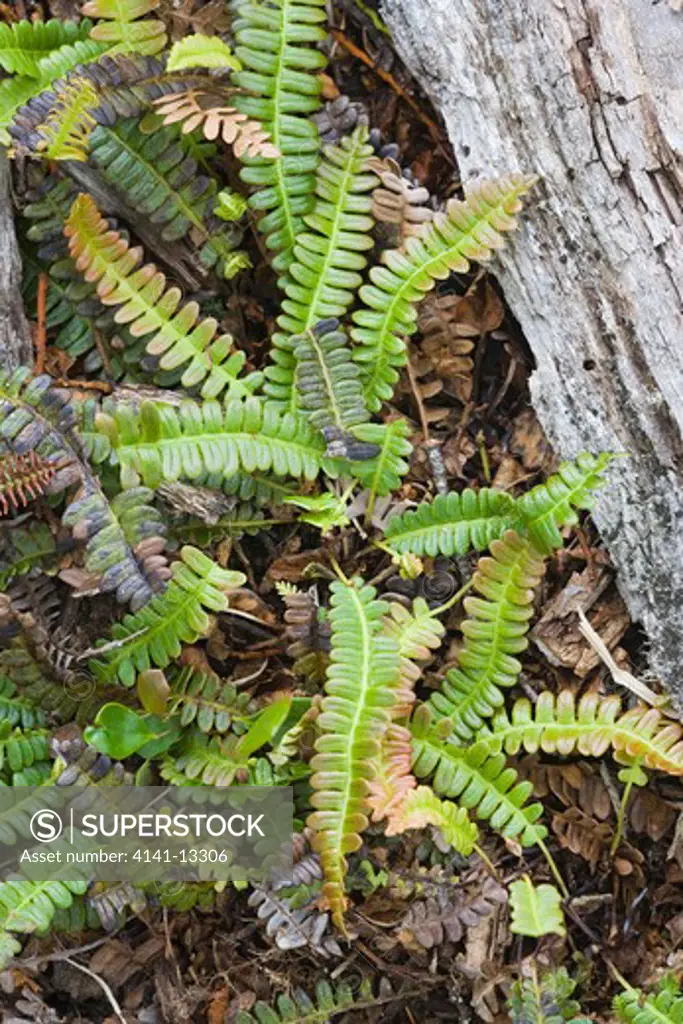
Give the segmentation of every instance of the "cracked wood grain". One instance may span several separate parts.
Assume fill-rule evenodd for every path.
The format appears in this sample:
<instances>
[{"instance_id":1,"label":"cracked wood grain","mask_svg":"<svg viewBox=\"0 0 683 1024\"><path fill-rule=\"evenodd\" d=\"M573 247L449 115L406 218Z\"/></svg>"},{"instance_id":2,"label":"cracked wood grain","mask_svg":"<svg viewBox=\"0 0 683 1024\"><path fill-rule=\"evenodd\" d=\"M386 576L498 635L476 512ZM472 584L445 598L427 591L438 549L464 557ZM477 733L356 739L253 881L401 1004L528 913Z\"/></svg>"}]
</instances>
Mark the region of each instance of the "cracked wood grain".
<instances>
[{"instance_id":1,"label":"cracked wood grain","mask_svg":"<svg viewBox=\"0 0 683 1024\"><path fill-rule=\"evenodd\" d=\"M612 485L599 502L594 516L619 570L620 585L633 617L642 622L649 636L652 665L683 707L683 282L683 15L665 4L643 0L384 0L384 13L403 59L434 100L444 117L464 181L514 170L537 173L541 180L530 197L522 228L501 256L496 272L536 358L531 397L543 425L559 454L570 458L582 450L612 449L629 452L612 473Z\"/></svg>"},{"instance_id":2,"label":"cracked wood grain","mask_svg":"<svg viewBox=\"0 0 683 1024\"><path fill-rule=\"evenodd\" d=\"M30 365L32 361L32 348L30 332L24 313L21 291L21 262L16 240L10 194L10 172L5 150L0 146L0 370L11 371L21 365Z\"/></svg>"}]
</instances>

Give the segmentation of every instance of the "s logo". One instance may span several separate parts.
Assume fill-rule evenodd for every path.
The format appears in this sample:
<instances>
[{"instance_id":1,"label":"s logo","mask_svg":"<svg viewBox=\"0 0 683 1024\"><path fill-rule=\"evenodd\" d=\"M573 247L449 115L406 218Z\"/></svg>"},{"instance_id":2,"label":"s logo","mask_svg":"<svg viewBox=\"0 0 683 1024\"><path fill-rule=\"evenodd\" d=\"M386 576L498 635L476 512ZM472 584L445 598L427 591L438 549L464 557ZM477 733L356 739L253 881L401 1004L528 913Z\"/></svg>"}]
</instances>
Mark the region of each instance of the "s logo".
<instances>
[{"instance_id":1,"label":"s logo","mask_svg":"<svg viewBox=\"0 0 683 1024\"><path fill-rule=\"evenodd\" d=\"M35 840L42 842L51 842L59 837L63 829L63 824L60 816L57 811L49 809L43 809L34 813L29 824L30 831Z\"/></svg>"}]
</instances>

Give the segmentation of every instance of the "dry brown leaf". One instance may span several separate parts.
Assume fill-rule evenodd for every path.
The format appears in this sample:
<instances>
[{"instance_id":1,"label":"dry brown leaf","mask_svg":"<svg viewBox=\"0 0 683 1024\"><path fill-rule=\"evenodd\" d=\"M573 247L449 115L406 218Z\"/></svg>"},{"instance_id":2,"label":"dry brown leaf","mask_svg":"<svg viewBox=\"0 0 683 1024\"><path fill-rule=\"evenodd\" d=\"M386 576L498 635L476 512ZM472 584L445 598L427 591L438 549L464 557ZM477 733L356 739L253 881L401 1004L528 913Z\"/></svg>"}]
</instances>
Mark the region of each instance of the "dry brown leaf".
<instances>
[{"instance_id":1,"label":"dry brown leaf","mask_svg":"<svg viewBox=\"0 0 683 1024\"><path fill-rule=\"evenodd\" d=\"M372 192L372 214L375 220L381 223L397 225L399 227L401 240L419 233L423 224L433 221L434 211L426 205L430 199L429 190L422 186L412 185L403 175L400 165L390 158L371 157L366 164L380 178L380 184Z\"/></svg>"},{"instance_id":2,"label":"dry brown leaf","mask_svg":"<svg viewBox=\"0 0 683 1024\"><path fill-rule=\"evenodd\" d=\"M223 141L232 146L237 156L276 158L281 155L279 150L272 142L267 132L260 123L249 119L233 107L215 102L209 94L201 90L189 89L185 92L163 96L154 101L158 114L162 117L164 125L182 122L182 132L186 134L201 126L205 137L212 141L220 137Z\"/></svg>"},{"instance_id":3,"label":"dry brown leaf","mask_svg":"<svg viewBox=\"0 0 683 1024\"><path fill-rule=\"evenodd\" d=\"M600 662L599 656L582 635L576 613L579 609L586 610L596 605L590 616L591 625L599 634L608 648L616 646L630 624L630 618L623 602L615 588L610 588L608 593L603 597L610 586L611 574L605 569L599 570L597 577L590 566L580 573L574 573L564 588L546 607L543 615L531 631L531 638L552 665L571 669L579 678L585 678Z\"/></svg>"},{"instance_id":4,"label":"dry brown leaf","mask_svg":"<svg viewBox=\"0 0 683 1024\"><path fill-rule=\"evenodd\" d=\"M552 828L557 836L561 847L568 849L573 853L580 856L587 861L592 871L594 871L602 854L609 846L613 837L613 829L610 823L597 821L577 808L573 807L564 812L552 815Z\"/></svg>"}]
</instances>

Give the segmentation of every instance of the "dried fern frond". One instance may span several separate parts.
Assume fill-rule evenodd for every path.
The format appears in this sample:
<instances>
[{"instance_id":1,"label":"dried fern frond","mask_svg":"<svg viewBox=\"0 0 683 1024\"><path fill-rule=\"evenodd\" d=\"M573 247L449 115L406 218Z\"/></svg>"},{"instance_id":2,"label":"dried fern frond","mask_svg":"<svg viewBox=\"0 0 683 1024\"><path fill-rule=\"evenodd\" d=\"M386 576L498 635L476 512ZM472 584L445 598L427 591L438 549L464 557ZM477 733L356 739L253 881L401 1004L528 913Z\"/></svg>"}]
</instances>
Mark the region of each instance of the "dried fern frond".
<instances>
[{"instance_id":1,"label":"dried fern frond","mask_svg":"<svg viewBox=\"0 0 683 1024\"><path fill-rule=\"evenodd\" d=\"M206 91L190 89L183 93L161 97L155 101L156 112L162 117L164 125L180 123L184 134L201 127L205 137L212 141L219 138L232 147L237 157L253 158L259 156L273 160L281 155L279 150L271 140L268 133L259 122L252 120L232 106L220 105Z\"/></svg>"},{"instance_id":2,"label":"dried fern frond","mask_svg":"<svg viewBox=\"0 0 683 1024\"><path fill-rule=\"evenodd\" d=\"M418 232L423 224L430 222L434 217L434 211L426 205L430 199L429 190L422 186L415 186L404 177L400 165L394 159L374 157L368 161L368 167L378 176L380 184L375 187L372 193L372 217L379 223L397 225L401 241Z\"/></svg>"},{"instance_id":3,"label":"dried fern frond","mask_svg":"<svg viewBox=\"0 0 683 1024\"><path fill-rule=\"evenodd\" d=\"M492 879L487 879L478 889L477 894L470 897L461 892L450 893L440 886L435 895L413 902L398 928L398 940L409 949L419 948L432 949L447 941L459 942L469 928L475 926L508 899L505 889Z\"/></svg>"},{"instance_id":4,"label":"dried fern frond","mask_svg":"<svg viewBox=\"0 0 683 1024\"><path fill-rule=\"evenodd\" d=\"M15 510L28 505L29 501L33 500L43 493L50 483L56 472L55 464L37 454L34 449L22 455L11 455L0 458L0 509L5 516L11 508Z\"/></svg>"},{"instance_id":5,"label":"dried fern frond","mask_svg":"<svg viewBox=\"0 0 683 1024\"><path fill-rule=\"evenodd\" d=\"M294 659L293 669L298 674L319 685L323 682L329 659L331 628L328 618L321 615L321 610L312 591L303 592L280 583L277 588L285 604L284 618L287 636L291 641L286 653Z\"/></svg>"}]
</instances>

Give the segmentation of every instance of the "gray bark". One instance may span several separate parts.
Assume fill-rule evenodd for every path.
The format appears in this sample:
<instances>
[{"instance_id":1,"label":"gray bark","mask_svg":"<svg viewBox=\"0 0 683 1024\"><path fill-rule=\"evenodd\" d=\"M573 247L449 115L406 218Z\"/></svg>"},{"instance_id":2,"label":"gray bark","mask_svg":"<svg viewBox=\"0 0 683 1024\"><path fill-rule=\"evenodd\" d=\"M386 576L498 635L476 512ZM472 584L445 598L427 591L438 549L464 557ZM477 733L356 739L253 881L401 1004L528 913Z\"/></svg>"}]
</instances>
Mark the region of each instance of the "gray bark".
<instances>
[{"instance_id":1,"label":"gray bark","mask_svg":"<svg viewBox=\"0 0 683 1024\"><path fill-rule=\"evenodd\" d=\"M683 706L683 392L683 16L660 0L384 0L384 13L403 59L443 114L464 181L514 170L537 173L542 179L529 196L521 227L494 268L538 364L531 381L532 399L545 431L560 454L570 458L582 450L622 450L631 454L611 470L611 485L599 500L594 516L619 572L620 585L633 617L642 622L650 638L652 666Z\"/></svg>"},{"instance_id":2,"label":"gray bark","mask_svg":"<svg viewBox=\"0 0 683 1024\"><path fill-rule=\"evenodd\" d=\"M5 149L0 146L0 370L11 371L22 365L29 365L32 361L32 348L30 332L24 313L21 291L21 262L16 241L14 222L9 190L10 171Z\"/></svg>"}]
</instances>

